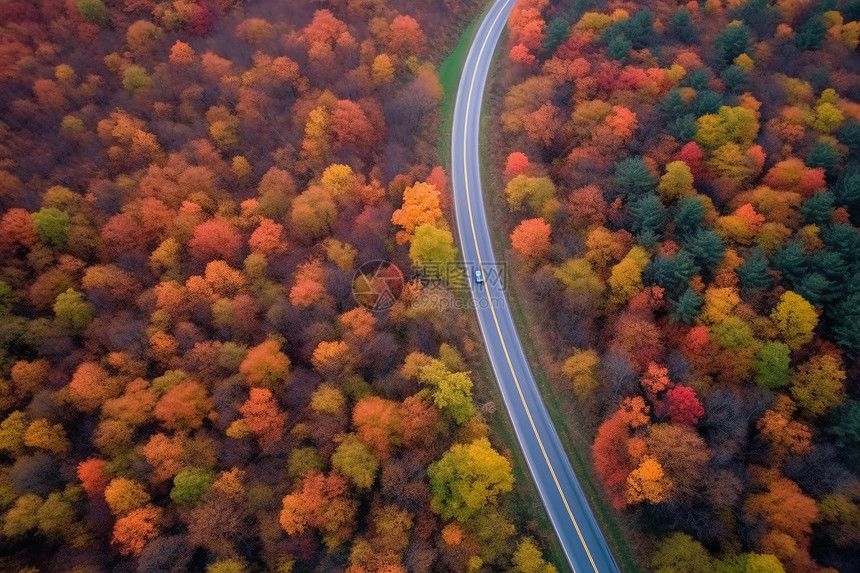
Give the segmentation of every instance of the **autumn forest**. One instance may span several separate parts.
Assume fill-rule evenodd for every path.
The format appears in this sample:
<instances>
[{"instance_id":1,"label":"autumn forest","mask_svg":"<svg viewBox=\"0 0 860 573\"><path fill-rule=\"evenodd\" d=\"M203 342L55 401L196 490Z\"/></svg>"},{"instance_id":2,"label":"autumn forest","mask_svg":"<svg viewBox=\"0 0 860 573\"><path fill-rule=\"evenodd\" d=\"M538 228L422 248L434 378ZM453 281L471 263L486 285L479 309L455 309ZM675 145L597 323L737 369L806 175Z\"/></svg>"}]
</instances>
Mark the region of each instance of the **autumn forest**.
<instances>
[{"instance_id":1,"label":"autumn forest","mask_svg":"<svg viewBox=\"0 0 860 573\"><path fill-rule=\"evenodd\" d=\"M444 76L488 2L474 0L0 0L0 572L402 573L475 572L553 573L567 568L517 449L473 313L462 308L468 294L440 270L459 260L447 156L452 89ZM581 476L624 573L851 573L860 565L860 0L517 0L492 69L484 137L487 193L498 257L504 260L544 394L579 447ZM391 261L374 275L361 273L371 261Z\"/></svg>"},{"instance_id":2,"label":"autumn forest","mask_svg":"<svg viewBox=\"0 0 860 573\"><path fill-rule=\"evenodd\" d=\"M541 324L540 354L572 431L590 436L594 480L629 530L630 545L644 549L643 569L667 572L846 572L860 569L860 365L860 56L860 3L855 1L739 0L610 2L522 0L514 7L495 92L493 146L497 207L534 322Z\"/></svg>"},{"instance_id":3,"label":"autumn forest","mask_svg":"<svg viewBox=\"0 0 860 573\"><path fill-rule=\"evenodd\" d=\"M436 68L480 6L475 2L302 1L44 1L2 1L0 187L0 410L0 569L13 572L192 571L239 573L258 571L456 571L549 566L540 555L545 538L509 508L514 479L507 448L485 421L470 373L477 345L464 316L446 314L423 302L421 282L407 284L398 303L384 312L371 311L353 297L353 277L363 261L390 259L405 270L454 245L446 219L446 176L437 156L442 91Z\"/></svg>"}]
</instances>

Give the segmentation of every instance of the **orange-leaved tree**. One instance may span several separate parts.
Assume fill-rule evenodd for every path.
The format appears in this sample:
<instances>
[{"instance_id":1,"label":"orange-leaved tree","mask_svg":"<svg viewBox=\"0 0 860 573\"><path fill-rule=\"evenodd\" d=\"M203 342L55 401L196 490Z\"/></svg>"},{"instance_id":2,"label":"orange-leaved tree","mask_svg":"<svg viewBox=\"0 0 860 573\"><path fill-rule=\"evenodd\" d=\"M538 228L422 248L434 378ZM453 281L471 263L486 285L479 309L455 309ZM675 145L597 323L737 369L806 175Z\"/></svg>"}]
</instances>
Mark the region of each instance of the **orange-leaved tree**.
<instances>
[{"instance_id":1,"label":"orange-leaved tree","mask_svg":"<svg viewBox=\"0 0 860 573\"><path fill-rule=\"evenodd\" d=\"M418 183L406 188L403 193L403 206L391 215L391 222L404 228L396 234L396 239L399 244L404 244L410 241L417 227L424 224L437 225L442 218L442 212L440 206L440 194L436 187L427 183Z\"/></svg>"},{"instance_id":2,"label":"orange-leaved tree","mask_svg":"<svg viewBox=\"0 0 860 573\"><path fill-rule=\"evenodd\" d=\"M327 546L332 549L351 539L355 526L355 519L358 503L350 498L346 479L334 472L327 476L320 473L309 473L304 476L299 489L283 498L279 521L284 530L290 535L303 532L307 529L316 529L320 531Z\"/></svg>"},{"instance_id":3,"label":"orange-leaved tree","mask_svg":"<svg viewBox=\"0 0 860 573\"><path fill-rule=\"evenodd\" d=\"M510 236L513 247L531 264L537 264L543 261L549 256L550 250L550 237L552 230L551 226L541 218L522 220L513 231Z\"/></svg>"}]
</instances>

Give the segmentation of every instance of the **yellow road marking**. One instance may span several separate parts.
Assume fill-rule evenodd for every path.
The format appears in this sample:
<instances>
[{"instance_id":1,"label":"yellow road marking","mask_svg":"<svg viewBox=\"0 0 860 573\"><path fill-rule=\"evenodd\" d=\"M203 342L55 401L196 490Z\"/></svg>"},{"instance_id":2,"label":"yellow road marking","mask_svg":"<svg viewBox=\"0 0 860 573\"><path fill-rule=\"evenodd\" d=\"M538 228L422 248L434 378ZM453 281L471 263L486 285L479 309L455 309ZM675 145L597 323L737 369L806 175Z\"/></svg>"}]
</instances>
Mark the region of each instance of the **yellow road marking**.
<instances>
[{"instance_id":1,"label":"yellow road marking","mask_svg":"<svg viewBox=\"0 0 860 573\"><path fill-rule=\"evenodd\" d=\"M531 413L523 394L521 386L514 370L493 304L489 305L509 368L531 426L549 470L571 520L595 573L599 572L562 489L538 432ZM486 276L483 269L480 249L478 244L471 203L469 187L466 137L464 130L463 158L467 205L473 238L479 265L482 275ZM468 118L477 72L477 64L481 59L489 39L488 35L484 40L478 55L470 84L466 107L465 117ZM501 15L511 0L507 0L502 8L496 16L490 29L495 27Z\"/></svg>"}]
</instances>

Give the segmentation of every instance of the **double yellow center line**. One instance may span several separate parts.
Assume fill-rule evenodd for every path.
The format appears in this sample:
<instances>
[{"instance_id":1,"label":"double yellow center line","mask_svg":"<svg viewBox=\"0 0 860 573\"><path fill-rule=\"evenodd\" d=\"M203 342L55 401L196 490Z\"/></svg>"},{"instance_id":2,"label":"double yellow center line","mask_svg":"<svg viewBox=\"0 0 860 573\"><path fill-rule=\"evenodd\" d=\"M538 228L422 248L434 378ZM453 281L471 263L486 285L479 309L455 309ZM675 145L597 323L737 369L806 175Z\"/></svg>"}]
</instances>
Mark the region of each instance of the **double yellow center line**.
<instances>
[{"instance_id":1,"label":"double yellow center line","mask_svg":"<svg viewBox=\"0 0 860 573\"><path fill-rule=\"evenodd\" d=\"M529 407L526 401L519 381L512 363L496 313L494 305L489 305L506 360L525 411L548 468L571 521L574 526L580 540L595 573L600 573L570 507L545 448L535 424ZM466 199L472 235L479 267L483 276L487 276L483 269L482 260L475 227L469 189L467 139L464 127L463 156L464 177L466 189ZM483 56L489 40L489 35L484 39L476 61L470 84L466 106L465 117L468 118L478 69L478 64ZM495 28L499 19L512 0L507 0L496 16L490 28Z\"/></svg>"}]
</instances>

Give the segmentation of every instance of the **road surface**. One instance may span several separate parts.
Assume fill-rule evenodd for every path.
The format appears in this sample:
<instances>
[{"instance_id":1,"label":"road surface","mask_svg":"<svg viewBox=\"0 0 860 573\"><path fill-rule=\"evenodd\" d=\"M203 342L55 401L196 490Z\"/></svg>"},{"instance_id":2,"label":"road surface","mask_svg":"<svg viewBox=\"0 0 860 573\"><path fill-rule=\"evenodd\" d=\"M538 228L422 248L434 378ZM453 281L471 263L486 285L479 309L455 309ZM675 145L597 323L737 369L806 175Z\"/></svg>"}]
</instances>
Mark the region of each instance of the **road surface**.
<instances>
[{"instance_id":1,"label":"road surface","mask_svg":"<svg viewBox=\"0 0 860 573\"><path fill-rule=\"evenodd\" d=\"M467 57L457 94L452 133L452 172L456 217L463 257L469 270L470 284L482 335L512 423L531 473L566 556L575 573L615 573L618 568L583 494L541 398L521 345L504 292L503 268L494 257L482 194L480 175L479 129L483 93L494 50L505 25L514 0L497 0L481 25ZM475 269L481 269L485 280L482 285L475 282Z\"/></svg>"}]
</instances>

